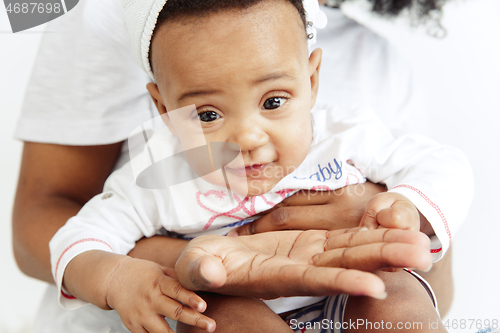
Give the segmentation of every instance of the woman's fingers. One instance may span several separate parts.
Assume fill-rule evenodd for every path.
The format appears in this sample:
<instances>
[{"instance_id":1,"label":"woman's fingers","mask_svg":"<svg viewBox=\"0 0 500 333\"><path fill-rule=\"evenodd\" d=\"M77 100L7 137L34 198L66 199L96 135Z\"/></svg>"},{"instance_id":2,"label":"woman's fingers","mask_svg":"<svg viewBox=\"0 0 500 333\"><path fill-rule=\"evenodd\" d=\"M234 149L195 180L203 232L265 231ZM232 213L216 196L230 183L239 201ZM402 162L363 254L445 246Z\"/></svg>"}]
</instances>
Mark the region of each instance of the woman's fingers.
<instances>
[{"instance_id":1,"label":"woman's fingers","mask_svg":"<svg viewBox=\"0 0 500 333\"><path fill-rule=\"evenodd\" d=\"M290 196L283 201L279 206L297 206L318 205L322 205L327 204L332 201L335 197L341 195L334 191L329 191L301 190L294 194L295 195Z\"/></svg>"},{"instance_id":2,"label":"woman's fingers","mask_svg":"<svg viewBox=\"0 0 500 333\"><path fill-rule=\"evenodd\" d=\"M343 205L340 203L353 203L362 202L363 208L370 199L377 194L386 191L385 186L372 183L368 181L363 184L350 185L331 191L319 191L309 190L311 191L302 190L284 200L279 206L296 206L319 205L323 205L333 203L340 205Z\"/></svg>"},{"instance_id":3,"label":"woman's fingers","mask_svg":"<svg viewBox=\"0 0 500 333\"><path fill-rule=\"evenodd\" d=\"M428 270L431 266L432 262L432 258L429 250L424 247L418 245L397 243L375 243L373 244L359 245L352 247L338 248L332 249L316 255L313 258L314 265L319 266L341 267L366 271L373 271L387 267L409 267L424 270Z\"/></svg>"},{"instance_id":4,"label":"woman's fingers","mask_svg":"<svg viewBox=\"0 0 500 333\"><path fill-rule=\"evenodd\" d=\"M245 224L232 232L228 236L245 235L249 235L272 231L289 230L306 230L312 228L318 230L328 230L346 227L343 218L336 218L335 207L331 205L312 205L308 206L282 206L275 209L253 222Z\"/></svg>"},{"instance_id":5,"label":"woman's fingers","mask_svg":"<svg viewBox=\"0 0 500 333\"><path fill-rule=\"evenodd\" d=\"M411 244L428 249L430 248L430 239L424 234L417 231L413 231L393 229L388 229L380 228L375 230L363 231L359 231L359 228L354 228L350 229L330 231L327 234L327 241L325 244L325 250L329 250L338 248L351 247L362 245L378 243L400 243Z\"/></svg>"},{"instance_id":6,"label":"woman's fingers","mask_svg":"<svg viewBox=\"0 0 500 333\"><path fill-rule=\"evenodd\" d=\"M356 226L358 226L365 210L366 205L373 196L385 190L381 185L373 184L368 182L363 184L351 185L332 191L300 191L286 199L272 209L264 213L265 215L253 222L240 227L229 234L231 236L255 234L265 232L291 229L298 230L307 230L313 228L319 230L326 230L341 229Z\"/></svg>"},{"instance_id":7,"label":"woman's fingers","mask_svg":"<svg viewBox=\"0 0 500 333\"><path fill-rule=\"evenodd\" d=\"M350 232L346 230L329 231L327 235L327 240L325 244L325 252L314 256L314 264L318 266L327 266L340 267L370 271L388 267L408 267L426 270L432 265L432 258L430 252L430 241L428 237L422 233L414 231L409 231L393 229L378 229L370 231ZM357 231L357 228L350 230Z\"/></svg>"},{"instance_id":8,"label":"woman's fingers","mask_svg":"<svg viewBox=\"0 0 500 333\"><path fill-rule=\"evenodd\" d=\"M385 286L381 279L373 274L356 270L327 267L316 267L308 265L291 265L280 268L280 276L286 276L286 283L275 284L275 293L282 296L301 295L308 296L315 295L319 296L324 295L331 295L341 293L346 293L352 295L361 295L379 298L384 298L385 290Z\"/></svg>"}]
</instances>

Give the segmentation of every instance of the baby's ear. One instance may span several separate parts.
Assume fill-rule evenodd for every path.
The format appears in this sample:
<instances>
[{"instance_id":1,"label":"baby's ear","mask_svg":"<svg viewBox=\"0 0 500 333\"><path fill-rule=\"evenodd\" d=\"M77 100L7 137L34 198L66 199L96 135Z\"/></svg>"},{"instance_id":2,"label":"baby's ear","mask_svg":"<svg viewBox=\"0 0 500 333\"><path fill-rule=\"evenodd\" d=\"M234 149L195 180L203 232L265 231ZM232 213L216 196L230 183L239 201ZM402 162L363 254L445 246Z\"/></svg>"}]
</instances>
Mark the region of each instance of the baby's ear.
<instances>
[{"instance_id":1,"label":"baby's ear","mask_svg":"<svg viewBox=\"0 0 500 333\"><path fill-rule=\"evenodd\" d=\"M311 86L311 109L314 105L317 97L319 84L319 72L321 64L322 50L318 48L314 50L311 54L309 58L309 70Z\"/></svg>"},{"instance_id":2,"label":"baby's ear","mask_svg":"<svg viewBox=\"0 0 500 333\"><path fill-rule=\"evenodd\" d=\"M157 84L151 82L149 83L148 83L146 87L149 92L152 99L160 115L166 113L166 108L161 95L158 88Z\"/></svg>"},{"instance_id":3,"label":"baby's ear","mask_svg":"<svg viewBox=\"0 0 500 333\"><path fill-rule=\"evenodd\" d=\"M155 105L163 121L167 126L173 135L177 136L177 135L168 115L165 104L161 95L158 88L157 84L150 82L146 86Z\"/></svg>"}]
</instances>

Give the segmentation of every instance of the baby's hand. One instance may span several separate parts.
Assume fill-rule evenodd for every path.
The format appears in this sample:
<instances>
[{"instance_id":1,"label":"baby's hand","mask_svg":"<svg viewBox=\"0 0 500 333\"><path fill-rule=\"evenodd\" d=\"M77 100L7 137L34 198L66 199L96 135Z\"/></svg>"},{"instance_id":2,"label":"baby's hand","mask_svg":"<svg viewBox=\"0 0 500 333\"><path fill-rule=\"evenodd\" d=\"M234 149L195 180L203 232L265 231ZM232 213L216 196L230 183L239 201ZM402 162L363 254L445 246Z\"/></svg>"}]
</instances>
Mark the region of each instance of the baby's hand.
<instances>
[{"instance_id":1,"label":"baby's hand","mask_svg":"<svg viewBox=\"0 0 500 333\"><path fill-rule=\"evenodd\" d=\"M171 270L149 261L129 258L119 265L109 282L106 295L107 304L118 312L123 323L132 333L141 332L174 332L163 318L166 317L177 320L189 325L196 326L212 333L215 329L215 321L199 313L205 311L207 305L205 301L193 292L186 289L175 279L166 274L175 275Z\"/></svg>"},{"instance_id":2,"label":"baby's hand","mask_svg":"<svg viewBox=\"0 0 500 333\"><path fill-rule=\"evenodd\" d=\"M360 223L360 227L365 227L369 229L376 229L379 225L385 228L391 228L416 231L420 231L420 215L417 209L410 200L401 194L389 192L385 192L376 195L370 200L366 208Z\"/></svg>"}]
</instances>

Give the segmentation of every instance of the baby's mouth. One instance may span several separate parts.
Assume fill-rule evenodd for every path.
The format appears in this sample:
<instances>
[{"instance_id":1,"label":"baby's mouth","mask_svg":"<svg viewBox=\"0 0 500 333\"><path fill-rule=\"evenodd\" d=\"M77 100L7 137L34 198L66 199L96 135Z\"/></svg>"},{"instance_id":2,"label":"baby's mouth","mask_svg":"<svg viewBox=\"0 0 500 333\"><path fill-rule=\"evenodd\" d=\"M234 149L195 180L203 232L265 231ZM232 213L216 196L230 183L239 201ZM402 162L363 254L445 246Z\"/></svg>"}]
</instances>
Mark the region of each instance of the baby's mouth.
<instances>
[{"instance_id":1,"label":"baby's mouth","mask_svg":"<svg viewBox=\"0 0 500 333\"><path fill-rule=\"evenodd\" d=\"M247 177L252 177L256 178L258 177L265 176L264 174L267 167L269 167L271 163L256 163L251 165L245 166L245 172Z\"/></svg>"},{"instance_id":2,"label":"baby's mouth","mask_svg":"<svg viewBox=\"0 0 500 333\"><path fill-rule=\"evenodd\" d=\"M239 176L253 177L257 177L261 176L264 171L271 163L255 163L250 165L238 168L232 168L228 166L224 167L227 168L225 169Z\"/></svg>"}]
</instances>

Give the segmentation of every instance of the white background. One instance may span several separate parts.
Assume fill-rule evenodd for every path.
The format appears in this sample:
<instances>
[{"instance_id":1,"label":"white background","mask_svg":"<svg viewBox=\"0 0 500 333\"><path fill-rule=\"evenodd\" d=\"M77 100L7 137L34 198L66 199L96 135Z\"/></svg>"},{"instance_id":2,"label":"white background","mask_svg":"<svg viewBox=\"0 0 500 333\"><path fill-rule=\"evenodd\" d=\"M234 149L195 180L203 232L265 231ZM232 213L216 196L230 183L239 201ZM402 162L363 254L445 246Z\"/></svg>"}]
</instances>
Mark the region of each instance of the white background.
<instances>
[{"instance_id":1,"label":"white background","mask_svg":"<svg viewBox=\"0 0 500 333\"><path fill-rule=\"evenodd\" d=\"M457 1L447 7L443 22L448 32L446 40L435 40L420 32L412 32L397 23L388 23L372 18L350 7L346 9L350 14L390 39L410 62L414 68L424 98L425 111L431 119L431 134L440 141L459 147L468 155L474 170L476 183L475 198L467 221L454 242L454 270L456 293L452 310L444 320L477 319L500 319L500 290L498 286L500 274L500 250L498 245L500 234L499 202L500 174L500 107L500 2L496 0L476 0L472 1ZM43 27L36 27L24 33L12 34L4 7L0 4L0 145L2 152L0 161L0 333L30 332L30 328L44 288L44 284L23 275L17 268L12 255L11 228L11 209L17 180L22 144L12 138L14 128L20 109L24 92ZM471 322L467 321L467 329L449 330L453 332L474 332L475 328L469 328Z\"/></svg>"}]
</instances>

